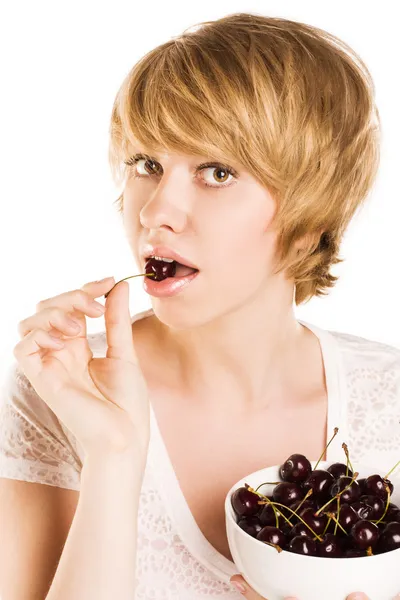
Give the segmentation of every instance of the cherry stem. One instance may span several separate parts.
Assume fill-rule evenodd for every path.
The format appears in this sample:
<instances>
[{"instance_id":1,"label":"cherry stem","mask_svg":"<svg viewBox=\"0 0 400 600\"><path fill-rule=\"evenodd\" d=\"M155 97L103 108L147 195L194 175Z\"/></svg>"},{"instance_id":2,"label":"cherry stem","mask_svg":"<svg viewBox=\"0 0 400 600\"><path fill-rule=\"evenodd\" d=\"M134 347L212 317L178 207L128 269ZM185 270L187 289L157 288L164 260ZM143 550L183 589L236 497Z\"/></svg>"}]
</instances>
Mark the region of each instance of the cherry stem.
<instances>
[{"instance_id":1,"label":"cherry stem","mask_svg":"<svg viewBox=\"0 0 400 600\"><path fill-rule=\"evenodd\" d=\"M337 494L332 498L315 513L315 516L319 516L319 513L327 506L333 501L341 496L353 483L358 476L360 474L356 472L356 474L355 472L351 481L342 491Z\"/></svg>"},{"instance_id":2,"label":"cherry stem","mask_svg":"<svg viewBox=\"0 0 400 600\"><path fill-rule=\"evenodd\" d=\"M322 536L324 536L326 532L329 527L331 520L332 522L332 517L329 516L327 523L323 532ZM329 512L327 516L330 514Z\"/></svg>"},{"instance_id":3,"label":"cherry stem","mask_svg":"<svg viewBox=\"0 0 400 600\"><path fill-rule=\"evenodd\" d=\"M258 489L264 485L277 485L283 482L281 481L277 481L279 482L266 482L262 483L256 488L255 492L257 493Z\"/></svg>"},{"instance_id":4,"label":"cherry stem","mask_svg":"<svg viewBox=\"0 0 400 600\"><path fill-rule=\"evenodd\" d=\"M278 545L262 540L259 540L266 544L276 548L276 549L278 552L278 553L282 552L282 548Z\"/></svg>"},{"instance_id":5,"label":"cherry stem","mask_svg":"<svg viewBox=\"0 0 400 600\"><path fill-rule=\"evenodd\" d=\"M400 466L400 461L398 461L395 466L391 469L383 479L387 479L390 474L396 469L399 464Z\"/></svg>"},{"instance_id":6,"label":"cherry stem","mask_svg":"<svg viewBox=\"0 0 400 600\"><path fill-rule=\"evenodd\" d=\"M246 483L245 486L250 492L254 493L259 496L259 497L268 501L269 502L263 502L263 504L270 503L274 512L275 516L276 524L277 529L279 526L279 511L277 511L274 505L267 496L265 496L256 490L253 489L250 485ZM260 504L260 502L257 503Z\"/></svg>"},{"instance_id":7,"label":"cherry stem","mask_svg":"<svg viewBox=\"0 0 400 600\"><path fill-rule=\"evenodd\" d=\"M143 276L151 277L155 276L155 273L148 273L150 274L145 273L143 274L139 274L131 276L130 276L119 281L104 295L105 299L115 287L119 283L128 279L136 277Z\"/></svg>"},{"instance_id":8,"label":"cherry stem","mask_svg":"<svg viewBox=\"0 0 400 600\"><path fill-rule=\"evenodd\" d=\"M300 515L296 514L291 508L283 504L276 502L272 503L270 499L266 497L266 501L262 501L258 503L260 504L264 504L268 503L273 504L276 506L280 506L292 513L294 515L312 532L316 539L320 541L322 541L322 540L310 526L302 519ZM281 516L291 525L293 526L293 525L290 520L286 518L284 514L280 511ZM254 490L249 490L252 491Z\"/></svg>"},{"instance_id":9,"label":"cherry stem","mask_svg":"<svg viewBox=\"0 0 400 600\"><path fill-rule=\"evenodd\" d=\"M382 521L386 514L389 506L390 500L390 489L388 485L385 485L385 488L388 494L386 504L385 510L383 514L379 520L378 521L374 521L377 526L381 521Z\"/></svg>"},{"instance_id":10,"label":"cherry stem","mask_svg":"<svg viewBox=\"0 0 400 600\"><path fill-rule=\"evenodd\" d=\"M335 529L335 533L336 531L337 526L339 526L346 535L347 536L348 536L348 532L341 526L338 520L333 513L329 512L326 512L327 516L328 516L335 521L336 524ZM335 534L336 536L336 533Z\"/></svg>"},{"instance_id":11,"label":"cherry stem","mask_svg":"<svg viewBox=\"0 0 400 600\"><path fill-rule=\"evenodd\" d=\"M342 447L345 453L347 460L347 465L346 476L348 476L348 471L349 465L350 463L350 468L353 472L354 470L350 460L349 455L348 448L346 444L344 443L343 442Z\"/></svg>"},{"instance_id":12,"label":"cherry stem","mask_svg":"<svg viewBox=\"0 0 400 600\"><path fill-rule=\"evenodd\" d=\"M317 470L316 469L319 463L322 459L327 449L337 434L339 430L336 426L334 429L334 433L331 439L325 448L317 462L313 470Z\"/></svg>"},{"instance_id":13,"label":"cherry stem","mask_svg":"<svg viewBox=\"0 0 400 600\"><path fill-rule=\"evenodd\" d=\"M299 505L294 512L295 515L297 512L298 511L309 496L312 495L313 491L311 488L306 494L302 501L301 501Z\"/></svg>"},{"instance_id":14,"label":"cherry stem","mask_svg":"<svg viewBox=\"0 0 400 600\"><path fill-rule=\"evenodd\" d=\"M339 518L340 510L340 498L337 498L337 514ZM338 520L335 524L334 535L336 535L337 531L338 524Z\"/></svg>"}]
</instances>

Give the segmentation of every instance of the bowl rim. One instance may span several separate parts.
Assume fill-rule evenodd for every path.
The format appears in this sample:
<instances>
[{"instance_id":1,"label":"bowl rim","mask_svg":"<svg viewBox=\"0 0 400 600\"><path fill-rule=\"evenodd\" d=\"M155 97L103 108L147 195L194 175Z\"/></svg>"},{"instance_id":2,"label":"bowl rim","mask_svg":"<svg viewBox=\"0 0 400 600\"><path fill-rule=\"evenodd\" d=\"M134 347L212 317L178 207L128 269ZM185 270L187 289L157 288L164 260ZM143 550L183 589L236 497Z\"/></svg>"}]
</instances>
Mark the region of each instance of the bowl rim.
<instances>
[{"instance_id":1,"label":"bowl rim","mask_svg":"<svg viewBox=\"0 0 400 600\"><path fill-rule=\"evenodd\" d=\"M264 547L267 552L278 554L276 549L258 540L244 531L237 523L235 519L235 513L231 501L231 497L234 491L239 488L244 486L247 478L252 478L258 474L270 470L275 470L279 469L281 465L272 465L258 470L248 474L233 485L228 492L225 499L225 518L230 521L236 531L246 539L247 543L254 544L254 548L259 547ZM344 557L324 557L303 555L282 549L280 554L284 553L288 560L307 560L314 559L319 561L332 560L343 562ZM387 552L370 556L352 557L346 557L353 559L375 559L375 563L379 560L383 561L386 555L396 553L400 555L400 548ZM382 471L381 467L375 467L371 465L367 465L360 462L354 470L356 473L359 468L375 469L376 473L382 476ZM310 461L313 468L316 464L328 466L340 461L328 461ZM396 482L400 489L400 473L395 479L389 481ZM352 463L353 465L358 463Z\"/></svg>"}]
</instances>

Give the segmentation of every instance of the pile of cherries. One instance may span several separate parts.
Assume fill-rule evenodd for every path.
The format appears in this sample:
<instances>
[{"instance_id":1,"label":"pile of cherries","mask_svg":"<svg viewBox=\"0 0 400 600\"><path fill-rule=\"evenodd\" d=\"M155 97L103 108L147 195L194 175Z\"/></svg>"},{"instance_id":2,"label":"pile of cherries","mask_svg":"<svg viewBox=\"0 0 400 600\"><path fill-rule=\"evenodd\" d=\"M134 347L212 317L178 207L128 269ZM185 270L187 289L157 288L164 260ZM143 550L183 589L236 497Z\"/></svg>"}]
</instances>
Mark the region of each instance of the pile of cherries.
<instances>
[{"instance_id":1,"label":"pile of cherries","mask_svg":"<svg viewBox=\"0 0 400 600\"><path fill-rule=\"evenodd\" d=\"M348 463L334 463L325 470L317 468L320 459L312 470L310 461L303 454L293 454L279 467L281 482L265 482L275 486L270 496L263 495L246 483L232 494L231 500L238 524L246 533L260 541L275 547L278 552L287 551L309 556L337 558L361 557L384 553L400 548L400 508L389 501L395 487L387 477L400 464L400 460L384 478L376 473L362 479L357 479L359 473L353 473L346 444L342 444ZM335 432L330 442L338 431L335 427Z\"/></svg>"}]
</instances>

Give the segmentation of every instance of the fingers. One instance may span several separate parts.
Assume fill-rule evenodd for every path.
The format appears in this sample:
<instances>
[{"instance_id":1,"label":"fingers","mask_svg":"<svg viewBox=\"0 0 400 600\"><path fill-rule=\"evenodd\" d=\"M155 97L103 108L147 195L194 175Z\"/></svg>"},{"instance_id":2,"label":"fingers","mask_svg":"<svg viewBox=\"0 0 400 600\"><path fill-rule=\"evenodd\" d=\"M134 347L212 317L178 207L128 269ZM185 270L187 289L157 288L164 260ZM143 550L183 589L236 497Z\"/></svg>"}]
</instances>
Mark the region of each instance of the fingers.
<instances>
[{"instance_id":1,"label":"fingers","mask_svg":"<svg viewBox=\"0 0 400 600\"><path fill-rule=\"evenodd\" d=\"M86 324L85 315L94 318L101 316L105 312L105 308L93 298L102 295L104 289L108 289L113 285L114 279L110 277L108 282L93 282L85 284L81 289L70 291L42 301L36 305L37 313L21 321L18 326L18 333L22 339L30 332L38 328L43 329L57 336L61 333L67 336L73 336L80 335L86 338ZM74 321L77 328L73 329Z\"/></svg>"},{"instance_id":2,"label":"fingers","mask_svg":"<svg viewBox=\"0 0 400 600\"><path fill-rule=\"evenodd\" d=\"M249 600L269 600L261 596L255 591L251 588L240 574L236 574L231 577L230 581L234 586L243 596ZM283 600L298 600L297 598L293 597L288 597Z\"/></svg>"},{"instance_id":3,"label":"fingers","mask_svg":"<svg viewBox=\"0 0 400 600\"><path fill-rule=\"evenodd\" d=\"M368 596L365 594L361 592L354 592L347 596L346 600L369 600Z\"/></svg>"},{"instance_id":4,"label":"fingers","mask_svg":"<svg viewBox=\"0 0 400 600\"><path fill-rule=\"evenodd\" d=\"M138 361L133 342L132 327L129 305L129 285L126 281L122 281L115 285L111 292L107 295L106 304L105 322L106 328L107 350L106 358L120 359L133 364L137 365Z\"/></svg>"}]
</instances>

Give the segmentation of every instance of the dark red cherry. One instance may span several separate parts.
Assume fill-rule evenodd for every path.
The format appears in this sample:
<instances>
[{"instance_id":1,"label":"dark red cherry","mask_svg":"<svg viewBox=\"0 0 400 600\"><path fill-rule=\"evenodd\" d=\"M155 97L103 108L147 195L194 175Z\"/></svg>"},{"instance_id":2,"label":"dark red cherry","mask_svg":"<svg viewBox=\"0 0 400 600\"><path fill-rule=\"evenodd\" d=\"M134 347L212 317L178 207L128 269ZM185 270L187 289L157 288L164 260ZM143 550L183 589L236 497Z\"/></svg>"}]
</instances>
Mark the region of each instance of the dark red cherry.
<instances>
[{"instance_id":1,"label":"dark red cherry","mask_svg":"<svg viewBox=\"0 0 400 600\"><path fill-rule=\"evenodd\" d=\"M268 503L264 505L261 505L261 509L258 515L258 517L262 525L263 526L272 525L276 526L276 519L275 512L276 510L278 513L280 507L276 507L274 512L274 510L271 504ZM283 519L279 514L278 521L278 526ZM273 497L267 497L272 501L273 501Z\"/></svg>"},{"instance_id":2,"label":"dark red cherry","mask_svg":"<svg viewBox=\"0 0 400 600\"><path fill-rule=\"evenodd\" d=\"M308 492L311 488L313 492L312 497L323 498L329 499L329 491L335 480L332 474L325 470L313 470L311 474L303 484L303 488L305 492Z\"/></svg>"},{"instance_id":3,"label":"dark red cherry","mask_svg":"<svg viewBox=\"0 0 400 600\"><path fill-rule=\"evenodd\" d=\"M366 550L363 550L355 548L350 548L346 550L345 549L343 556L343 558L350 558L367 556Z\"/></svg>"},{"instance_id":4,"label":"dark red cherry","mask_svg":"<svg viewBox=\"0 0 400 600\"><path fill-rule=\"evenodd\" d=\"M257 516L251 516L247 517L243 517L238 521L238 525L247 533L252 537L256 537L263 527L259 520Z\"/></svg>"},{"instance_id":5,"label":"dark red cherry","mask_svg":"<svg viewBox=\"0 0 400 600\"><path fill-rule=\"evenodd\" d=\"M366 483L366 478L360 478L362 479L357 479L360 489L361 495L365 495L367 494Z\"/></svg>"},{"instance_id":6,"label":"dark red cherry","mask_svg":"<svg viewBox=\"0 0 400 600\"><path fill-rule=\"evenodd\" d=\"M328 517L322 513L318 516L314 516L315 510L312 508L308 508L301 512L301 517L304 522L318 535L324 531L328 521Z\"/></svg>"},{"instance_id":7,"label":"dark red cherry","mask_svg":"<svg viewBox=\"0 0 400 600\"><path fill-rule=\"evenodd\" d=\"M348 532L350 531L354 524L358 522L360 518L356 511L348 504L341 504L339 514L338 520L340 525Z\"/></svg>"},{"instance_id":8,"label":"dark red cherry","mask_svg":"<svg viewBox=\"0 0 400 600\"><path fill-rule=\"evenodd\" d=\"M297 514L301 516L301 512L308 508L312 508L316 513L317 508L313 502L312 503L311 499L308 499L303 502L302 500L299 500L289 505L290 509L297 513ZM297 510L300 505L301 503L301 506L300 510Z\"/></svg>"},{"instance_id":9,"label":"dark red cherry","mask_svg":"<svg viewBox=\"0 0 400 600\"><path fill-rule=\"evenodd\" d=\"M151 279L157 281L161 281L169 277L174 277L176 273L177 264L175 261L171 263L158 260L154 258L150 258L146 263L145 268L145 273L148 274L152 273L155 275Z\"/></svg>"},{"instance_id":10,"label":"dark red cherry","mask_svg":"<svg viewBox=\"0 0 400 600\"><path fill-rule=\"evenodd\" d=\"M293 526L293 527L289 533L289 538L291 539L294 537L302 535L308 536L312 538L314 537L314 535L312 531L304 524L302 522L298 522L297 524Z\"/></svg>"},{"instance_id":11,"label":"dark red cherry","mask_svg":"<svg viewBox=\"0 0 400 600\"><path fill-rule=\"evenodd\" d=\"M385 487L386 483L389 487L391 489L389 480L385 480L377 474L374 474L366 478L366 482L365 485L367 494L370 495L377 496L385 500L387 499L387 492Z\"/></svg>"},{"instance_id":12,"label":"dark red cherry","mask_svg":"<svg viewBox=\"0 0 400 600\"><path fill-rule=\"evenodd\" d=\"M379 528L373 523L369 521L365 520L360 520L353 526L350 533L353 539L353 545L358 548L364 550L371 546L373 548L378 541L380 533Z\"/></svg>"},{"instance_id":13,"label":"dark red cherry","mask_svg":"<svg viewBox=\"0 0 400 600\"><path fill-rule=\"evenodd\" d=\"M377 520L381 518L384 513L385 509L385 503L382 499L377 496L368 495L364 495L360 497L360 502L365 503L363 504L372 508L372 512L370 513L369 520Z\"/></svg>"},{"instance_id":14,"label":"dark red cherry","mask_svg":"<svg viewBox=\"0 0 400 600\"><path fill-rule=\"evenodd\" d=\"M274 501L288 506L294 502L303 498L303 492L299 485L295 483L289 482L282 482L275 486L272 494Z\"/></svg>"},{"instance_id":15,"label":"dark red cherry","mask_svg":"<svg viewBox=\"0 0 400 600\"><path fill-rule=\"evenodd\" d=\"M395 521L400 522L400 509L395 504L391 503L389 503L389 505L385 518L388 522Z\"/></svg>"},{"instance_id":16,"label":"dark red cherry","mask_svg":"<svg viewBox=\"0 0 400 600\"><path fill-rule=\"evenodd\" d=\"M305 481L311 473L312 469L311 463L304 455L300 454L292 454L280 467L279 473L282 480L288 482L299 483Z\"/></svg>"},{"instance_id":17,"label":"dark red cherry","mask_svg":"<svg viewBox=\"0 0 400 600\"><path fill-rule=\"evenodd\" d=\"M283 532L279 529L275 527L271 526L267 526L262 528L260 532L257 534L256 539L261 540L259 541L271 543L277 545L281 548L284 548L286 544L286 538Z\"/></svg>"},{"instance_id":18,"label":"dark red cherry","mask_svg":"<svg viewBox=\"0 0 400 600\"><path fill-rule=\"evenodd\" d=\"M344 476L348 476L351 478L353 477L353 473L349 467L347 470L347 466L343 463L338 462L333 464L327 468L327 471L332 474L335 479L337 479L340 477Z\"/></svg>"},{"instance_id":19,"label":"dark red cherry","mask_svg":"<svg viewBox=\"0 0 400 600\"><path fill-rule=\"evenodd\" d=\"M316 541L317 552L317 556L321 557L332 558L338 558L342 557L343 553L340 540L338 537L331 533L326 533L322 538L322 542Z\"/></svg>"},{"instance_id":20,"label":"dark red cherry","mask_svg":"<svg viewBox=\"0 0 400 600\"><path fill-rule=\"evenodd\" d=\"M299 554L312 556L316 556L317 551L316 542L310 537L304 535L300 535L292 538L287 546L287 550Z\"/></svg>"},{"instance_id":21,"label":"dark red cherry","mask_svg":"<svg viewBox=\"0 0 400 600\"><path fill-rule=\"evenodd\" d=\"M330 494L332 498L336 496L339 493L343 491L346 487L350 485L347 490L342 493L340 497L341 501L345 503L349 503L357 501L360 497L360 489L357 481L356 480L352 482L352 477L340 476L330 488Z\"/></svg>"},{"instance_id":22,"label":"dark red cherry","mask_svg":"<svg viewBox=\"0 0 400 600\"><path fill-rule=\"evenodd\" d=\"M373 507L359 500L359 501L355 502L351 504L351 508L356 512L359 518L359 519L366 520L370 520L372 519L371 515L372 515L374 511Z\"/></svg>"},{"instance_id":23,"label":"dark red cherry","mask_svg":"<svg viewBox=\"0 0 400 600\"><path fill-rule=\"evenodd\" d=\"M400 548L400 523L396 522L389 522L381 533L377 546L376 551L378 553L382 553L394 550Z\"/></svg>"},{"instance_id":24,"label":"dark red cherry","mask_svg":"<svg viewBox=\"0 0 400 600\"><path fill-rule=\"evenodd\" d=\"M244 487L240 487L232 493L231 500L232 506L237 515L241 517L244 516L252 516L258 513L260 509L260 505L257 503L260 501L260 497L258 495Z\"/></svg>"}]
</instances>

